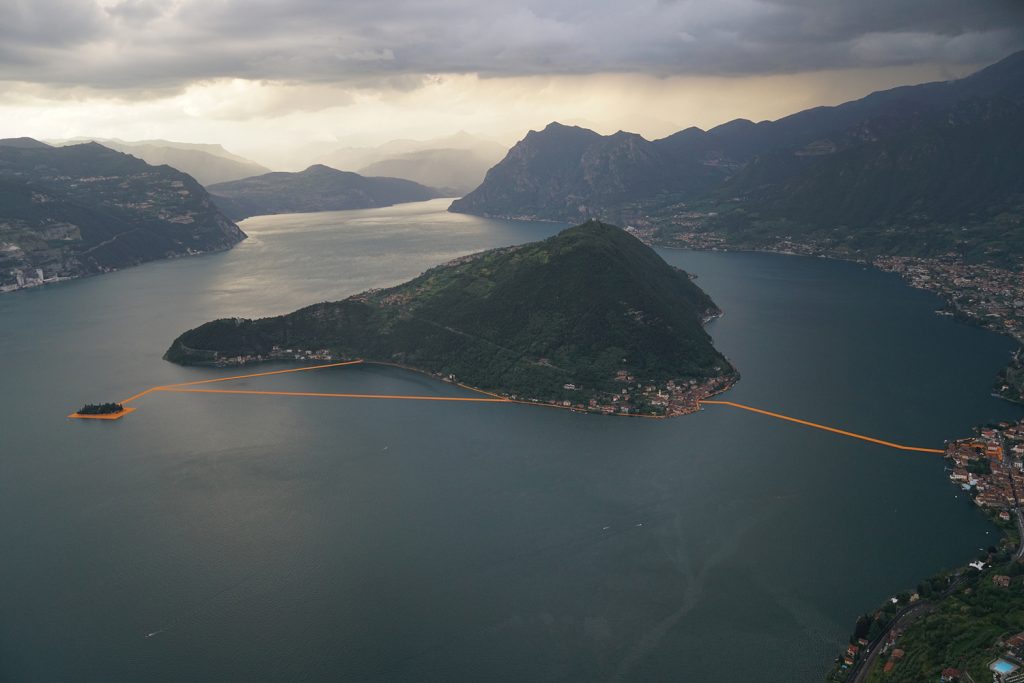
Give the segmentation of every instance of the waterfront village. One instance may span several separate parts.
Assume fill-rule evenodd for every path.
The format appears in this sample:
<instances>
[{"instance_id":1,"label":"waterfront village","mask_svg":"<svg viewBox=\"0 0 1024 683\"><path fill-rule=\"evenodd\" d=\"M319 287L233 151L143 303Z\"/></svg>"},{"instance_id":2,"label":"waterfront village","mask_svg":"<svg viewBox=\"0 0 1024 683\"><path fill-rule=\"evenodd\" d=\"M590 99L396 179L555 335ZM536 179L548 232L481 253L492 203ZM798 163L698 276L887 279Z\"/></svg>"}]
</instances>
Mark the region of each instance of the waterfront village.
<instances>
[{"instance_id":1,"label":"waterfront village","mask_svg":"<svg viewBox=\"0 0 1024 683\"><path fill-rule=\"evenodd\" d=\"M896 596L872 615L861 618L846 650L837 659L827 680L846 683L860 681L869 683L911 680L899 669L909 667L915 671L920 668L920 660L933 653L923 653L919 640L907 642L906 633L910 624L927 617L941 619L946 617L942 610L952 614L970 612L975 607L970 600L990 599L993 592L1010 613L1024 605L1024 548L1021 544L1024 527L1024 512L1020 507L1024 489L1024 422L1004 422L979 428L975 436L948 442L945 453L950 480L976 505L990 514L1002 528L1009 532L999 548L992 546L962 570L930 579L919 585L917 591ZM980 683L981 679L971 674L964 662L974 662L976 675L979 668L992 674L993 683L1024 683L1024 622L1007 631L997 622L993 627L997 635L973 651L950 653L937 680L943 683ZM940 639L952 637L942 633L941 621L932 627Z\"/></svg>"},{"instance_id":2,"label":"waterfront village","mask_svg":"<svg viewBox=\"0 0 1024 683\"><path fill-rule=\"evenodd\" d=\"M607 414L654 414L669 417L690 414L700 409L699 402L729 388L734 381L724 377L707 378L702 381L694 379L675 381L670 380L660 387L652 383L638 382L634 376L625 370L619 370L615 379L624 385L618 393L603 393L593 398L589 398L586 404L564 399L560 401L548 400L548 404L556 404L579 411ZM567 391L578 391L583 388L567 382L562 388ZM525 399L531 402L540 402L535 399ZM512 400L517 400L517 396L511 395Z\"/></svg>"},{"instance_id":3,"label":"waterfront village","mask_svg":"<svg viewBox=\"0 0 1024 683\"><path fill-rule=\"evenodd\" d=\"M560 398L541 399L511 394L507 396L510 400L556 406L580 412L629 415L639 414L669 417L689 414L699 410L699 402L728 389L736 380L731 376L713 377L704 379L670 380L661 385L639 380L628 370L618 370L614 379L622 387L614 392L606 392L584 399L564 398L586 389L573 383L566 383L561 387ZM226 357L218 358L214 364L219 367L238 366L269 361L340 362L354 359L341 357L328 349L315 350L274 346L269 354ZM426 373L447 383L460 384L459 378L452 374ZM398 363L382 363L422 372L419 368L404 366ZM545 364L547 360L542 358L537 363Z\"/></svg>"},{"instance_id":4,"label":"waterfront village","mask_svg":"<svg viewBox=\"0 0 1024 683\"><path fill-rule=\"evenodd\" d=\"M1020 506L1024 490L1024 422L1018 424L1002 423L981 429L976 437L953 441L947 447L946 455L952 466L950 479L961 486L964 491L970 494L977 505L996 512L1002 521L1010 521L1010 511Z\"/></svg>"}]
</instances>

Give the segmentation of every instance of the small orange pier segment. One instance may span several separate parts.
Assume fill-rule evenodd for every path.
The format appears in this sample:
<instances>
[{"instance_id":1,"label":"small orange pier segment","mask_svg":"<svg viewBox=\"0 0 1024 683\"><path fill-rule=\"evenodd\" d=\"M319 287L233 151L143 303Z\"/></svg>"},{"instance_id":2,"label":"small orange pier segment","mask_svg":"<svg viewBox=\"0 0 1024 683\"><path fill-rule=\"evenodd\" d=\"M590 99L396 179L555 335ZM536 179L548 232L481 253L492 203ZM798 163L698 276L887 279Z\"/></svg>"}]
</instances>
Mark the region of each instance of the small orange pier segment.
<instances>
[{"instance_id":1,"label":"small orange pier segment","mask_svg":"<svg viewBox=\"0 0 1024 683\"><path fill-rule=\"evenodd\" d=\"M155 391L161 390L164 387L158 386L145 390L119 402L123 405L127 403L135 400Z\"/></svg>"},{"instance_id":2,"label":"small orange pier segment","mask_svg":"<svg viewBox=\"0 0 1024 683\"><path fill-rule=\"evenodd\" d=\"M135 411L137 409L130 407L124 407L122 411L116 413L100 414L86 414L74 413L67 416L68 418L79 419L112 420L117 420L128 414Z\"/></svg>"},{"instance_id":3,"label":"small orange pier segment","mask_svg":"<svg viewBox=\"0 0 1024 683\"><path fill-rule=\"evenodd\" d=\"M729 401L701 400L699 405L724 405L764 415L778 419L826 431L848 437L853 438L899 450L939 454L944 454L945 450L902 445L851 432L780 414Z\"/></svg>"},{"instance_id":4,"label":"small orange pier segment","mask_svg":"<svg viewBox=\"0 0 1024 683\"><path fill-rule=\"evenodd\" d=\"M505 401L511 401L511 400L496 394L472 387L460 383L456 383L457 386L464 389Z\"/></svg>"}]
</instances>

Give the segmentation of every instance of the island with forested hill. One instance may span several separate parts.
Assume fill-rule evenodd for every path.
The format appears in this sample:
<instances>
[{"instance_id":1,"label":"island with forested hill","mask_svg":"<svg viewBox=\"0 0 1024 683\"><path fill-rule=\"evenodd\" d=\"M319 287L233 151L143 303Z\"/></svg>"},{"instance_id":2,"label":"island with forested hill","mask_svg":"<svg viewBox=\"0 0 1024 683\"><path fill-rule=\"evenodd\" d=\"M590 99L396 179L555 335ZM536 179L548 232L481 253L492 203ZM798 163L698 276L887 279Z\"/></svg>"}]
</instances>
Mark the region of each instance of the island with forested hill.
<instances>
[{"instance_id":1,"label":"island with forested hill","mask_svg":"<svg viewBox=\"0 0 1024 683\"><path fill-rule=\"evenodd\" d=\"M396 364L517 400L560 405L593 412L665 416L693 412L699 400L728 388L739 378L735 369L714 346L703 325L721 312L687 273L666 263L656 252L620 228L592 220L539 242L476 253L431 269L410 281L392 288L372 290L335 302L319 303L282 316L260 319L219 319L179 335L164 356L178 364L222 365L295 358L354 359Z\"/></svg>"}]
</instances>

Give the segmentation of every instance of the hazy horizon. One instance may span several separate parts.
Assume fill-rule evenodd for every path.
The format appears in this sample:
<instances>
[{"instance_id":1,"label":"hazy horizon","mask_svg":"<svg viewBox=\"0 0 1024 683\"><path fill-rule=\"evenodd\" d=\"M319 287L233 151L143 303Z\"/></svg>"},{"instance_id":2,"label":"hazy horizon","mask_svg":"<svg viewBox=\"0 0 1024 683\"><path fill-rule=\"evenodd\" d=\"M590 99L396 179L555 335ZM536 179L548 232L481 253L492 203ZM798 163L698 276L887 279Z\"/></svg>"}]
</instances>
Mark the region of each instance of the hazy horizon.
<instances>
[{"instance_id":1,"label":"hazy horizon","mask_svg":"<svg viewBox=\"0 0 1024 683\"><path fill-rule=\"evenodd\" d=\"M606 134L622 129L656 139L690 126L709 128L736 118L775 119L809 107L838 104L889 87L960 77L1024 47L1024 12L1017 2L1001 0L975 8L958 0L871 2L870 11L833 1L810 3L803 0L651 1L629 6L561 0L488 6L461 0L399 1L384 10L372 2L311 0L283 3L262 1L40 0L0 6L0 78L5 95L0 102L0 136L51 139L87 137L215 143L271 168L291 170L313 162L318 146L369 147L396 139L429 140L463 131L508 146L552 121L585 126Z\"/></svg>"}]
</instances>

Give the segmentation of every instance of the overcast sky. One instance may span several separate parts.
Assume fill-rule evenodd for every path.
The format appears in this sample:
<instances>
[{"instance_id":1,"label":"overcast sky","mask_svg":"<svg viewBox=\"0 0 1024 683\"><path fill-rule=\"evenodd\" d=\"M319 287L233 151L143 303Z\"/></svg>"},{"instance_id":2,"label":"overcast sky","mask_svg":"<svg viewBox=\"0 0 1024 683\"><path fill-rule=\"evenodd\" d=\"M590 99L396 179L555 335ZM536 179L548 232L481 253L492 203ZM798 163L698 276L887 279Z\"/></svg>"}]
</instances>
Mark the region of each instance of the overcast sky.
<instances>
[{"instance_id":1,"label":"overcast sky","mask_svg":"<svg viewBox=\"0 0 1024 683\"><path fill-rule=\"evenodd\" d=\"M608 133L623 128L656 138L692 124L707 127L735 118L775 118L809 106L841 102L883 87L960 76L1024 47L1024 0L545 0L536 2L455 0L0 0L0 136L161 138L218 143L280 168L300 161L287 150L329 141L371 145L399 137L430 138L464 130L508 144L552 120L580 123Z\"/></svg>"}]
</instances>

